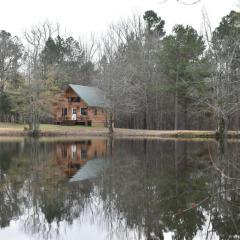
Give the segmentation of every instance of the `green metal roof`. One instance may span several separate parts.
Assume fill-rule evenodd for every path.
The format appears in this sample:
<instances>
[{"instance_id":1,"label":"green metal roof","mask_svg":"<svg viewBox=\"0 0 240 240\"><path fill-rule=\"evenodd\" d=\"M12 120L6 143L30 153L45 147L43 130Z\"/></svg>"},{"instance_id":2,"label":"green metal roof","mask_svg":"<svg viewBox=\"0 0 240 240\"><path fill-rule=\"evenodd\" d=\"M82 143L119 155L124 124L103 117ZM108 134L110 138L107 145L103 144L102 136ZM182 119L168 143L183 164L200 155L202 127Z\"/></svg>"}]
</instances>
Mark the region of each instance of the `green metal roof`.
<instances>
[{"instance_id":1,"label":"green metal roof","mask_svg":"<svg viewBox=\"0 0 240 240\"><path fill-rule=\"evenodd\" d=\"M74 93L75 91L77 95L85 101L88 106L93 107L104 107L105 105L105 100L103 92L99 89L95 87L83 86L81 85L69 84L69 87L73 89Z\"/></svg>"}]
</instances>

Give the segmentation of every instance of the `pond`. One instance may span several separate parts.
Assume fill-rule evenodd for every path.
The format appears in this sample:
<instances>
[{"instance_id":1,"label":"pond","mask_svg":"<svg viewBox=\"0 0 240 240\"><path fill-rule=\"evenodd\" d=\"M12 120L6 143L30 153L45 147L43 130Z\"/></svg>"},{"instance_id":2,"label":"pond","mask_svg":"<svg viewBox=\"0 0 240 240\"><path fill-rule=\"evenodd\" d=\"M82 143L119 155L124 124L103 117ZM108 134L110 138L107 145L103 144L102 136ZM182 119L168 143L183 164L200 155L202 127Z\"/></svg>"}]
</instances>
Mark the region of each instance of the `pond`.
<instances>
[{"instance_id":1,"label":"pond","mask_svg":"<svg viewBox=\"0 0 240 240\"><path fill-rule=\"evenodd\" d=\"M116 240L125 239L226 239L240 239L240 142L236 141L228 142L223 150L216 141L202 141L151 139L116 139L112 140L103 138L42 138L38 139L26 138L0 138L0 239L9 240L44 239L67 239L71 240L80 239Z\"/></svg>"}]
</instances>

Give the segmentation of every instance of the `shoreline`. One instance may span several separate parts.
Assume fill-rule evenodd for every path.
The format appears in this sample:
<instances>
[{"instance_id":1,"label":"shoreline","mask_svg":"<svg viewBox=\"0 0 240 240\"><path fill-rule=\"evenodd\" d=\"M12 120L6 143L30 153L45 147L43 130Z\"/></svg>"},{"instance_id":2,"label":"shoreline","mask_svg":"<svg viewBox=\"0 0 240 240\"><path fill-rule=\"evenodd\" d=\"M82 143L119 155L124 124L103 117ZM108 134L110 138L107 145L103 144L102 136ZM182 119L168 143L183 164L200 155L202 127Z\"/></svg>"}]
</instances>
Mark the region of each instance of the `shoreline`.
<instances>
[{"instance_id":1,"label":"shoreline","mask_svg":"<svg viewBox=\"0 0 240 240\"><path fill-rule=\"evenodd\" d=\"M189 139L203 138L216 139L216 131L208 131L186 130L167 130L169 131L163 130L151 130L129 129L125 129L115 128L112 137L137 137L141 138L148 137L171 138L191 138ZM82 128L75 130L70 129L68 130L41 130L38 137L48 137L69 136L89 136L108 137L110 136L107 128ZM29 136L29 132L22 129L6 128L0 128L0 137L25 137ZM235 138L240 138L240 132L236 131L227 131L228 138L234 139Z\"/></svg>"}]
</instances>

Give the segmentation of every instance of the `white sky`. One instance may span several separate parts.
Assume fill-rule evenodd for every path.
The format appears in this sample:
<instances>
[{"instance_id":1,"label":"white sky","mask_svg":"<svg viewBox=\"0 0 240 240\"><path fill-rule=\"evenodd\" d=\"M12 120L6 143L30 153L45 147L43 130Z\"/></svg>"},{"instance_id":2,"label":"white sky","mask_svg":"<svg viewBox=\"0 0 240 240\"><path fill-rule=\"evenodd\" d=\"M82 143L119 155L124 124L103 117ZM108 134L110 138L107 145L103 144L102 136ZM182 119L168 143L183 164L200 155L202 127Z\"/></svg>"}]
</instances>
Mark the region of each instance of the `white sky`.
<instances>
[{"instance_id":1,"label":"white sky","mask_svg":"<svg viewBox=\"0 0 240 240\"><path fill-rule=\"evenodd\" d=\"M147 10L155 10L166 22L166 28L169 33L174 24L179 23L192 25L195 29L200 30L201 28L201 12L204 7L207 10L212 26L216 27L223 16L227 15L232 9L238 10L237 4L239 0L203 0L198 4L191 6L186 6L182 5L175 0L170 0L162 5L158 3L164 0L0 0L1 11L0 18L0 28L10 32L10 33L19 35L33 24L37 24L47 19L54 22L59 22L67 31L75 37L80 36L88 36L92 33L100 33L105 31L111 22L115 22L119 19L131 15L131 13L136 12L143 14ZM182 1L188 2L192 0L183 0Z\"/></svg>"}]
</instances>

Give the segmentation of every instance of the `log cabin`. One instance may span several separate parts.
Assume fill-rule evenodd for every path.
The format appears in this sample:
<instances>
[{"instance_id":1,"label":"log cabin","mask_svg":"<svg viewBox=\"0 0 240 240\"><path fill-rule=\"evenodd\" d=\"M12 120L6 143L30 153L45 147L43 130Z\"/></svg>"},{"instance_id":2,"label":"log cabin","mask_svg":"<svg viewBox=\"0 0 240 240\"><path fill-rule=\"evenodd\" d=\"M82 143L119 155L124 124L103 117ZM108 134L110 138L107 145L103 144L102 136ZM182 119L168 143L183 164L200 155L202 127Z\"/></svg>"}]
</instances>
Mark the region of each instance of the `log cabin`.
<instances>
[{"instance_id":1,"label":"log cabin","mask_svg":"<svg viewBox=\"0 0 240 240\"><path fill-rule=\"evenodd\" d=\"M104 108L105 104L105 101L103 93L100 89L93 87L71 84L69 84L67 88L58 98L54 105L54 123L61 125L79 125L99 127L106 127L107 123L107 112Z\"/></svg>"}]
</instances>

